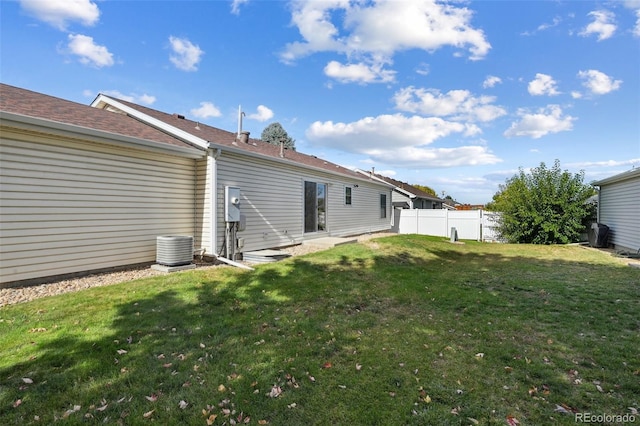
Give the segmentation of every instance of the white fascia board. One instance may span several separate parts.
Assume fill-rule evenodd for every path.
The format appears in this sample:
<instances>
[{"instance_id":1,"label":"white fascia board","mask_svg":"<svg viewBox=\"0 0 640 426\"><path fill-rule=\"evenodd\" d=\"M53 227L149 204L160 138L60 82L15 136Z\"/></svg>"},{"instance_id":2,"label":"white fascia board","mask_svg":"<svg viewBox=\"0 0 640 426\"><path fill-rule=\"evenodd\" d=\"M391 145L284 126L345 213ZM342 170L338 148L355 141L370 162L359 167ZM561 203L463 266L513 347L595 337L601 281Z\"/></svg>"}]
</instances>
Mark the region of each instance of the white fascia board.
<instances>
[{"instance_id":1,"label":"white fascia board","mask_svg":"<svg viewBox=\"0 0 640 426\"><path fill-rule=\"evenodd\" d=\"M598 181L596 181L591 183L592 186L600 186L617 182L636 177L640 177L640 168L636 168Z\"/></svg>"},{"instance_id":2,"label":"white fascia board","mask_svg":"<svg viewBox=\"0 0 640 426\"><path fill-rule=\"evenodd\" d=\"M374 175L370 172L364 170L358 169L356 169L356 173L357 172L370 177L370 178L382 183L407 196L410 198L416 198L416 195L409 192L401 188L382 179Z\"/></svg>"},{"instance_id":3,"label":"white fascia board","mask_svg":"<svg viewBox=\"0 0 640 426\"><path fill-rule=\"evenodd\" d=\"M0 111L0 120L4 126L43 133L43 129L52 134L63 136L76 138L77 139L81 137L95 142L166 153L172 154L194 159L201 158L206 155L206 151L202 151L196 148L190 148L171 145L123 135L66 123L56 121L17 114L4 111Z\"/></svg>"},{"instance_id":4,"label":"white fascia board","mask_svg":"<svg viewBox=\"0 0 640 426\"><path fill-rule=\"evenodd\" d=\"M354 171L368 177L371 181L372 180L376 181L388 187L392 188L396 188L396 186L392 184L381 179L370 172L369 171L363 170L356 168Z\"/></svg>"},{"instance_id":5,"label":"white fascia board","mask_svg":"<svg viewBox=\"0 0 640 426\"><path fill-rule=\"evenodd\" d=\"M414 194L404 189L399 187L395 187L394 189L410 198L416 198L418 197Z\"/></svg>"},{"instance_id":6,"label":"white fascia board","mask_svg":"<svg viewBox=\"0 0 640 426\"><path fill-rule=\"evenodd\" d=\"M95 100L91 104L92 107L103 109L105 105L111 106L155 128L171 135L181 140L191 144L204 150L209 149L209 142L190 133L168 124L160 120L150 116L102 94L99 94Z\"/></svg>"}]
</instances>

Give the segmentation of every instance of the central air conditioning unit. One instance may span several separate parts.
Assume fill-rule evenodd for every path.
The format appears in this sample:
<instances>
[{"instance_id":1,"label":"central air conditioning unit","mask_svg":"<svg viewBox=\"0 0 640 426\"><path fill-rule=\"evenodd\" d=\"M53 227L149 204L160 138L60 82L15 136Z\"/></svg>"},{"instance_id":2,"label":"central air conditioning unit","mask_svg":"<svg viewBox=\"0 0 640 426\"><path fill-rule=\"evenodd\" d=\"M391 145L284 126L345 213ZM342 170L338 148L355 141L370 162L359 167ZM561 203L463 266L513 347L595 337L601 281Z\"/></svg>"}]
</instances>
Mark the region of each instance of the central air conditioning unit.
<instances>
[{"instance_id":1,"label":"central air conditioning unit","mask_svg":"<svg viewBox=\"0 0 640 426\"><path fill-rule=\"evenodd\" d=\"M193 260L194 246L194 241L192 236L158 236L157 241L156 262L161 265L170 266L178 266L191 264Z\"/></svg>"}]
</instances>

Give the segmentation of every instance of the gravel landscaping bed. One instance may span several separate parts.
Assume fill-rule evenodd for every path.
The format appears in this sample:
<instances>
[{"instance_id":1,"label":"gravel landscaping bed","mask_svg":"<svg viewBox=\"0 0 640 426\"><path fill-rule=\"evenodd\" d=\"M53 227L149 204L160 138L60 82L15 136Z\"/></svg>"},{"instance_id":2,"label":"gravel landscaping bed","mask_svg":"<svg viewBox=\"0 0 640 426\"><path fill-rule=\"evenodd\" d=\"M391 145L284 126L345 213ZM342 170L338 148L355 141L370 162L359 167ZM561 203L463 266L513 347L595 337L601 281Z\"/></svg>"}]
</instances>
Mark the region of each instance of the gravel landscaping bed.
<instances>
[{"instance_id":1,"label":"gravel landscaping bed","mask_svg":"<svg viewBox=\"0 0 640 426\"><path fill-rule=\"evenodd\" d=\"M51 282L43 284L20 287L0 288L0 308L4 306L33 300L39 298L61 294L100 286L104 286L164 274L164 272L154 270L149 267L139 267L115 272L108 272ZM309 245L298 245L279 249L293 256L297 256L321 250L317 247ZM377 233L373 234L365 234L357 237L359 242L365 241L374 238L391 235L391 233ZM228 267L224 264L202 263L198 262L197 269L220 267Z\"/></svg>"}]
</instances>

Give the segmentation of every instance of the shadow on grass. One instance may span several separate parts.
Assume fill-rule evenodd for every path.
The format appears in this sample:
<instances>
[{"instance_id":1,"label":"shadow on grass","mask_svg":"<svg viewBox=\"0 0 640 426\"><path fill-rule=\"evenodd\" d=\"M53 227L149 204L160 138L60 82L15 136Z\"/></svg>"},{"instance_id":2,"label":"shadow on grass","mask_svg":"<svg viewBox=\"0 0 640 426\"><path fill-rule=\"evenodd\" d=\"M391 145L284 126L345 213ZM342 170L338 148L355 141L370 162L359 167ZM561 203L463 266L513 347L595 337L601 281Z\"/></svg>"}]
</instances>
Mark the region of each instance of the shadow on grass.
<instances>
[{"instance_id":1,"label":"shadow on grass","mask_svg":"<svg viewBox=\"0 0 640 426\"><path fill-rule=\"evenodd\" d=\"M0 369L0 417L4 424L31 422L37 417L46 424L65 417L68 423L98 422L135 424L150 420L165 423L203 424L212 415L242 423L251 414L253 423L265 418L274 424L320 424L457 423L451 410L464 405L468 417L501 424L510 406L521 405L521 415L534 422L548 421L555 404L565 403L584 411L620 412L640 391L634 371L640 369L636 356L640 337L638 274L622 268L562 260L502 254L483 250L481 246L451 247L415 237L375 252L363 246L342 247L317 255L295 258L278 265L264 265L251 272L194 274L185 283L141 297L131 296L117 306L108 333L95 337L80 326L49 340L44 335L32 334L32 356ZM580 380L609 386L602 400L571 382L570 371L580 369ZM422 386L429 387L433 405L423 404ZM543 386L554 389L551 395L542 396ZM503 377L506 366L514 372L507 378ZM280 388L281 397L267 396ZM539 399L529 391L540 388ZM366 364L364 372L352 366Z\"/></svg>"}]
</instances>

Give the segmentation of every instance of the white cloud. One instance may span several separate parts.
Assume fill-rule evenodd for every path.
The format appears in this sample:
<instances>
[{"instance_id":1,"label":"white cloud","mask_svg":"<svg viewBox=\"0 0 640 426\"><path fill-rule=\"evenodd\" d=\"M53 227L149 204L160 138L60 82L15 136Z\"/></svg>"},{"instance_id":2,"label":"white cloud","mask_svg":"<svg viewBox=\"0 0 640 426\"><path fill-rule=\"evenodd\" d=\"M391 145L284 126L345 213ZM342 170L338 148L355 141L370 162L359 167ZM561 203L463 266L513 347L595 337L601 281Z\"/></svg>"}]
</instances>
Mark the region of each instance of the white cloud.
<instances>
[{"instance_id":1,"label":"white cloud","mask_svg":"<svg viewBox=\"0 0 640 426\"><path fill-rule=\"evenodd\" d=\"M378 64L368 65L364 63L350 64L344 65L336 61L330 61L324 69L324 73L329 77L333 78L343 83L380 83L393 82L395 79L395 71L382 69L384 64Z\"/></svg>"},{"instance_id":2,"label":"white cloud","mask_svg":"<svg viewBox=\"0 0 640 426\"><path fill-rule=\"evenodd\" d=\"M419 49L431 52L446 46L467 51L471 61L485 58L491 47L482 31L471 26L472 12L466 8L429 0L404 1L380 0L373 2L364 2L356 0L329 0L323 1L306 0L293 2L292 22L299 30L302 40L287 44L280 58L288 64L300 58L318 52L333 52L346 55L350 60L355 59L366 64L371 68L389 63L396 52L412 49ZM346 68L337 63L330 63L327 67L340 77L350 80L350 73L364 73L365 69ZM362 83L363 78L354 80Z\"/></svg>"},{"instance_id":3,"label":"white cloud","mask_svg":"<svg viewBox=\"0 0 640 426\"><path fill-rule=\"evenodd\" d=\"M272 118L274 115L273 111L267 107L263 105L259 105L257 108L257 112L253 114L248 115L248 118L262 122L266 121Z\"/></svg>"},{"instance_id":4,"label":"white cloud","mask_svg":"<svg viewBox=\"0 0 640 426\"><path fill-rule=\"evenodd\" d=\"M428 64L424 63L421 63L416 70L416 73L423 76L427 76L430 72L430 68Z\"/></svg>"},{"instance_id":5,"label":"white cloud","mask_svg":"<svg viewBox=\"0 0 640 426\"><path fill-rule=\"evenodd\" d=\"M537 139L550 133L555 133L572 130L574 121L577 119L570 116L564 116L561 108L557 105L549 105L545 108L541 108L536 112L532 113L524 109L518 110L519 121L512 123L511 127L503 133L505 137L529 137Z\"/></svg>"},{"instance_id":6,"label":"white cloud","mask_svg":"<svg viewBox=\"0 0 640 426\"><path fill-rule=\"evenodd\" d=\"M579 162L569 163L565 165L568 167L575 168L598 167L609 167L632 166L640 164L640 158L634 158L636 159L622 160L609 160L593 162Z\"/></svg>"},{"instance_id":7,"label":"white cloud","mask_svg":"<svg viewBox=\"0 0 640 426\"><path fill-rule=\"evenodd\" d=\"M86 26L92 26L99 20L100 12L96 4L88 0L21 0L20 3L23 9L28 13L60 30L65 31L70 22L78 22Z\"/></svg>"},{"instance_id":8,"label":"white cloud","mask_svg":"<svg viewBox=\"0 0 640 426\"><path fill-rule=\"evenodd\" d=\"M200 107L198 108L191 109L191 113L194 117L204 119L221 116L221 112L213 103L204 101L206 102L200 102Z\"/></svg>"},{"instance_id":9,"label":"white cloud","mask_svg":"<svg viewBox=\"0 0 640 426\"><path fill-rule=\"evenodd\" d=\"M606 94L619 89L622 83L622 80L614 80L609 76L598 70L588 70L586 71L579 71L578 77L584 80L583 85L585 87L592 93L598 95Z\"/></svg>"},{"instance_id":10,"label":"white cloud","mask_svg":"<svg viewBox=\"0 0 640 426\"><path fill-rule=\"evenodd\" d=\"M248 2L248 0L233 0L231 6L231 13L237 15L239 15L240 11L240 6Z\"/></svg>"},{"instance_id":11,"label":"white cloud","mask_svg":"<svg viewBox=\"0 0 640 426\"><path fill-rule=\"evenodd\" d=\"M552 23L544 23L538 26L537 30L539 31L543 31L557 26L561 23L562 19L561 18L557 16L553 18Z\"/></svg>"},{"instance_id":12,"label":"white cloud","mask_svg":"<svg viewBox=\"0 0 640 426\"><path fill-rule=\"evenodd\" d=\"M169 39L174 54L169 56L171 61L178 69L185 71L196 71L198 63L199 63L204 52L200 49L198 45L194 45L192 42L185 38L181 38L170 36Z\"/></svg>"},{"instance_id":13,"label":"white cloud","mask_svg":"<svg viewBox=\"0 0 640 426\"><path fill-rule=\"evenodd\" d=\"M141 95L133 93L129 95L126 95L116 90L109 90L105 91L102 91L102 93L108 96L118 99L134 103L146 105L151 105L156 101L156 97L151 95L145 94L141 94Z\"/></svg>"},{"instance_id":14,"label":"white cloud","mask_svg":"<svg viewBox=\"0 0 640 426\"><path fill-rule=\"evenodd\" d=\"M560 94L556 87L557 83L551 76L541 73L537 73L534 80L530 81L528 85L528 91L531 95L536 96L546 95L550 96L554 96Z\"/></svg>"},{"instance_id":15,"label":"white cloud","mask_svg":"<svg viewBox=\"0 0 640 426\"><path fill-rule=\"evenodd\" d=\"M369 156L373 160L377 162L418 168L427 167L447 167L460 165L493 164L500 161L483 146L465 146L450 148L432 148L427 146L437 140L454 134L469 135L476 133L477 126L448 121L435 117L405 116L401 114L367 117L351 123L315 122L306 130L307 139L317 145Z\"/></svg>"},{"instance_id":16,"label":"white cloud","mask_svg":"<svg viewBox=\"0 0 640 426\"><path fill-rule=\"evenodd\" d=\"M610 38L615 33L617 26L613 23L615 16L612 12L605 10L598 10L596 11L591 11L588 15L594 18L593 22L590 23L578 34L585 37L594 34L598 34L598 42Z\"/></svg>"},{"instance_id":17,"label":"white cloud","mask_svg":"<svg viewBox=\"0 0 640 426\"><path fill-rule=\"evenodd\" d=\"M370 153L369 154L374 160L403 167L416 168L441 168L467 166L487 165L496 164L502 161L488 150L486 147L473 145L450 148L405 147L397 149L378 150Z\"/></svg>"},{"instance_id":18,"label":"white cloud","mask_svg":"<svg viewBox=\"0 0 640 426\"><path fill-rule=\"evenodd\" d=\"M571 93L571 97L574 99L580 99L584 96L583 95L581 92L577 91L572 91Z\"/></svg>"},{"instance_id":19,"label":"white cloud","mask_svg":"<svg viewBox=\"0 0 640 426\"><path fill-rule=\"evenodd\" d=\"M105 46L95 44L93 38L88 36L77 34L78 35L68 34L68 48L71 53L78 56L81 63L93 66L100 68L106 66L112 66L114 63L113 56Z\"/></svg>"},{"instance_id":20,"label":"white cloud","mask_svg":"<svg viewBox=\"0 0 640 426\"><path fill-rule=\"evenodd\" d=\"M468 90L452 90L444 94L435 89L415 88L411 86L397 91L393 98L397 109L410 112L449 118L457 121L462 120L488 122L506 114L505 108L493 105L496 97L488 96L474 97Z\"/></svg>"},{"instance_id":21,"label":"white cloud","mask_svg":"<svg viewBox=\"0 0 640 426\"><path fill-rule=\"evenodd\" d=\"M496 84L500 84L502 83L502 79L496 76L488 75L490 76L487 76L482 85L483 88L493 88Z\"/></svg>"}]
</instances>

